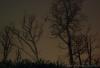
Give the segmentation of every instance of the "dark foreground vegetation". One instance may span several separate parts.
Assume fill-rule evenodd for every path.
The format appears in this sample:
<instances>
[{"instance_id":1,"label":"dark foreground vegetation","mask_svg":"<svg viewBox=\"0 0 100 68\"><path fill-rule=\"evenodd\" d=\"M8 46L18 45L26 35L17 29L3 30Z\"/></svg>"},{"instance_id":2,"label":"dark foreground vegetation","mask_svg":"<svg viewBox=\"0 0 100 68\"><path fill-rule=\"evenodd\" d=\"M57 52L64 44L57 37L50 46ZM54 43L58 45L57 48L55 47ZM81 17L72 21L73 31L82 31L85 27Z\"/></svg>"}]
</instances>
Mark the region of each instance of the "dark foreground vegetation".
<instances>
[{"instance_id":1,"label":"dark foreground vegetation","mask_svg":"<svg viewBox=\"0 0 100 68\"><path fill-rule=\"evenodd\" d=\"M55 63L47 62L40 60L35 62L23 61L14 63L10 61L5 62L1 62L0 64L0 68L66 68L64 64L61 64L57 62Z\"/></svg>"},{"instance_id":2,"label":"dark foreground vegetation","mask_svg":"<svg viewBox=\"0 0 100 68\"><path fill-rule=\"evenodd\" d=\"M72 66L63 64L57 62L53 63L55 62L47 62L40 60L41 61L33 62L23 61L15 63L14 63L10 61L4 62L0 62L0 68L72 68ZM74 65L73 68L99 68L99 66L93 65L89 66L87 65L83 65L77 66L79 65Z\"/></svg>"},{"instance_id":3,"label":"dark foreground vegetation","mask_svg":"<svg viewBox=\"0 0 100 68\"><path fill-rule=\"evenodd\" d=\"M99 66L95 65L90 65L92 66L88 65L79 65L81 66L77 65L71 66L72 65L67 65L62 63L56 62L52 62L41 60L35 62L31 62L26 60L22 60L24 61L16 62L15 63L11 61L1 62L0 63L0 68L99 68Z\"/></svg>"}]
</instances>

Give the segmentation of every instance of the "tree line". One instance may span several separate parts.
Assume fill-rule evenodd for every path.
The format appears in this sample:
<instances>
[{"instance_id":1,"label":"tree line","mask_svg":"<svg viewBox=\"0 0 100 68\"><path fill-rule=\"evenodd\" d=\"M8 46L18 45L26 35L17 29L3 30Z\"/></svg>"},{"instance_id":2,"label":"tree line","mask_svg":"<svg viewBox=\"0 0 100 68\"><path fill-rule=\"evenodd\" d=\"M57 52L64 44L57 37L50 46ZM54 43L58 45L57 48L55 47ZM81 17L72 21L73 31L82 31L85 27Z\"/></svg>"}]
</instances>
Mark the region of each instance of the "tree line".
<instances>
[{"instance_id":1,"label":"tree line","mask_svg":"<svg viewBox=\"0 0 100 68\"><path fill-rule=\"evenodd\" d=\"M99 64L99 60L100 59L92 57L94 56L93 53L96 48L96 45L94 45L95 41L95 37L94 39L89 32L90 30L89 28L84 32L82 28L81 22L84 21L84 15L81 14L82 5L84 1L85 0L55 0L54 2L53 0L52 6L51 6L49 15L44 19L46 23L47 22L50 21L50 25L49 25L51 30L50 32L53 37L61 40L65 45L66 46L59 46L60 48L65 50L66 56L66 57L70 59L65 61L68 61L70 65L85 65L83 64L90 65L97 65ZM2 62L6 62L8 58L9 55L13 49L13 47L16 47L17 51L16 52L16 62L20 62L22 58L21 51L22 51L28 55L28 56L32 57L33 60L31 61L36 61L40 60L39 53L37 46L40 39L43 33L43 27L44 27L42 23L37 23L36 18L35 16L31 15L29 16L23 16L23 21L21 25L23 26L19 29L14 26L6 26L2 32L0 34L0 46L2 47L2 51L3 57ZM32 54L29 53L22 47L27 46L31 49L32 53ZM18 44L16 42L17 40Z\"/></svg>"}]
</instances>

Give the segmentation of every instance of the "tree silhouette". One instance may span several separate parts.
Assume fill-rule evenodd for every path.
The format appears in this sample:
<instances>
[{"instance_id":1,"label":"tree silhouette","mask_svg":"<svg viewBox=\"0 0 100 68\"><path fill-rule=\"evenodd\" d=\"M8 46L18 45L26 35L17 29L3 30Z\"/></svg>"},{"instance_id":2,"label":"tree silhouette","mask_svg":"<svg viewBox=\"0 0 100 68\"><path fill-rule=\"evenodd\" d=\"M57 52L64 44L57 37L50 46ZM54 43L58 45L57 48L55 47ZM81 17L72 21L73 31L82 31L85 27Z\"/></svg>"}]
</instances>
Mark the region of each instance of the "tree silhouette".
<instances>
[{"instance_id":1,"label":"tree silhouette","mask_svg":"<svg viewBox=\"0 0 100 68\"><path fill-rule=\"evenodd\" d=\"M17 48L16 55L16 62L18 63L22 61L21 49Z\"/></svg>"},{"instance_id":2,"label":"tree silhouette","mask_svg":"<svg viewBox=\"0 0 100 68\"><path fill-rule=\"evenodd\" d=\"M93 43L93 40L92 42L93 39L90 39L93 37L89 37L91 36L87 33L81 33L83 32L80 33L73 38L74 40L74 44L73 42L74 48L73 46L74 50L73 48L73 54L75 57L76 60L78 57L79 63L80 65L84 64L83 60L82 59L82 55L88 53L88 54L87 57L88 55L89 64L91 64L92 57L91 59L92 56L91 55L92 51L90 50L94 47L91 47ZM88 61L87 60L87 62L88 62ZM77 61L77 63L78 63L78 62Z\"/></svg>"},{"instance_id":3,"label":"tree silhouette","mask_svg":"<svg viewBox=\"0 0 100 68\"><path fill-rule=\"evenodd\" d=\"M99 59L94 58L94 57L93 53L96 48L97 50L97 47L95 43L96 40L94 35L92 35L88 32L90 32L90 28L82 35L82 39L84 43L83 45L84 47L83 46L84 50L83 53L87 54L87 59L86 57L85 62L82 62L89 65L97 64L96 65L99 63ZM82 50L82 49L81 48L81 50ZM80 55L81 55L81 54L80 53ZM97 62L97 63L96 64L96 62Z\"/></svg>"},{"instance_id":4,"label":"tree silhouette","mask_svg":"<svg viewBox=\"0 0 100 68\"><path fill-rule=\"evenodd\" d=\"M95 56L93 53L96 48L97 50L97 47L95 43L96 39L95 40L95 35L93 35L91 34L89 29L91 28L87 29L87 31L83 32L84 31L79 31L78 34L73 34L75 35L71 38L73 39L72 42L73 40L72 45L73 43L72 52L74 60L74 64L83 65L85 64L90 66L94 65L98 65L100 60L99 59L98 57L97 59L93 57ZM60 47L60 48L65 49L65 48Z\"/></svg>"},{"instance_id":5,"label":"tree silhouette","mask_svg":"<svg viewBox=\"0 0 100 68\"><path fill-rule=\"evenodd\" d=\"M81 19L80 15L81 16L80 12L81 8L81 7L83 0L57 0L53 2L51 9L51 16L50 14L49 19L52 23L51 25L52 31L53 32L51 32L53 36L58 37L66 44L67 47L68 45L68 49L69 55L68 53L69 57L69 61L70 65L73 65L74 64L73 49L73 39L72 38L74 37L72 37L75 33L77 31L81 28L79 28L80 24L81 23L79 23Z\"/></svg>"},{"instance_id":6,"label":"tree silhouette","mask_svg":"<svg viewBox=\"0 0 100 68\"><path fill-rule=\"evenodd\" d=\"M3 62L6 62L9 54L11 51L13 44L13 37L11 32L8 26L6 26L4 30L4 32L3 30L0 34L0 42L3 49Z\"/></svg>"},{"instance_id":7,"label":"tree silhouette","mask_svg":"<svg viewBox=\"0 0 100 68\"><path fill-rule=\"evenodd\" d=\"M31 49L33 54L35 58L35 60L38 60L39 58L38 53L37 44L42 34L43 30L42 27L43 29L43 24L41 24L37 22L36 23L35 16L24 16L23 19L22 27L21 31L15 28L11 28L12 31L14 35L16 35L18 40L21 45L26 45Z\"/></svg>"}]
</instances>

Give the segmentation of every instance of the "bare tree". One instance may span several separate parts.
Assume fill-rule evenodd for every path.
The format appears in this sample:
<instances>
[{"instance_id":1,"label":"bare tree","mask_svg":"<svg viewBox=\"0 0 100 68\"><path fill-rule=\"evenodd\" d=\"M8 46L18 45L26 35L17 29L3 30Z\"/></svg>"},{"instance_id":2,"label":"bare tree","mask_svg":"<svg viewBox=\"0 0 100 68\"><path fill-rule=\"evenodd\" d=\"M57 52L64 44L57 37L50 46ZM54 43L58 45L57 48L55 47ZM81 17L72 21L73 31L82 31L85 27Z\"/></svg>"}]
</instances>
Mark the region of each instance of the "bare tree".
<instances>
[{"instance_id":1,"label":"bare tree","mask_svg":"<svg viewBox=\"0 0 100 68\"><path fill-rule=\"evenodd\" d=\"M79 64L82 65L82 61L81 54L83 54L83 49L84 51L83 44L83 36L82 35L78 35L74 37L73 40L74 40L73 43L74 47L73 48L73 54L75 57L76 60L78 57ZM77 63L78 63L78 62L77 61Z\"/></svg>"},{"instance_id":2,"label":"bare tree","mask_svg":"<svg viewBox=\"0 0 100 68\"><path fill-rule=\"evenodd\" d=\"M16 62L21 62L22 60L21 49L17 48L16 55Z\"/></svg>"},{"instance_id":3,"label":"bare tree","mask_svg":"<svg viewBox=\"0 0 100 68\"><path fill-rule=\"evenodd\" d=\"M14 28L12 28L12 33L13 31L14 35L16 35L18 39L20 44L23 45L27 45L32 51L33 55L34 55L36 60L38 60L39 59L38 52L37 44L40 39L41 36L43 31L43 24L38 23L36 20L35 16L24 16L23 19L22 29L20 32L18 29Z\"/></svg>"},{"instance_id":4,"label":"bare tree","mask_svg":"<svg viewBox=\"0 0 100 68\"><path fill-rule=\"evenodd\" d=\"M74 34L76 30L77 32L80 28L78 27L80 26L79 21L81 20L80 17L81 19L80 15L81 17L80 11L82 3L83 0L56 0L53 4L51 8L52 8L51 11L51 17L49 19L52 23L51 28L53 29L51 33L52 33L52 35L59 38L65 43L68 48L69 55L68 53L69 57L69 61L70 65L73 65L74 63L73 53L72 48L73 50L73 46L72 41L73 43L72 39L73 41L72 37Z\"/></svg>"},{"instance_id":5,"label":"bare tree","mask_svg":"<svg viewBox=\"0 0 100 68\"><path fill-rule=\"evenodd\" d=\"M91 65L95 64L96 65L99 63L99 59L94 58L94 56L93 51L95 54L94 50L98 48L95 48L98 46L94 43L96 42L95 35L94 35L90 33L90 29L90 28L86 30L88 31L78 33L73 39L75 40L73 41L74 43L73 42L74 48L73 46L74 50L73 48L73 54L76 60L78 59L79 61L75 63L79 63L80 65L85 64L87 64L91 66ZM83 57L84 56L86 57ZM97 63L97 64L96 64L96 63Z\"/></svg>"},{"instance_id":6,"label":"bare tree","mask_svg":"<svg viewBox=\"0 0 100 68\"><path fill-rule=\"evenodd\" d=\"M97 47L95 43L96 40L95 37L96 36L90 35L89 30L84 34L83 38L84 36L84 40L83 40L85 44L84 43L85 48L84 46L85 50L84 51L87 55L87 57L85 61L88 65L96 64L94 63L97 61L93 61L98 59L94 58L94 57L93 53L96 48L97 50ZM99 59L98 60L99 62Z\"/></svg>"},{"instance_id":7,"label":"bare tree","mask_svg":"<svg viewBox=\"0 0 100 68\"><path fill-rule=\"evenodd\" d=\"M2 48L3 52L3 62L5 62L7 60L8 56L11 51L11 50L13 43L12 44L13 40L12 42L13 38L12 34L8 26L6 26L4 30L4 32L3 30L0 34L0 42L2 46L3 50Z\"/></svg>"}]
</instances>

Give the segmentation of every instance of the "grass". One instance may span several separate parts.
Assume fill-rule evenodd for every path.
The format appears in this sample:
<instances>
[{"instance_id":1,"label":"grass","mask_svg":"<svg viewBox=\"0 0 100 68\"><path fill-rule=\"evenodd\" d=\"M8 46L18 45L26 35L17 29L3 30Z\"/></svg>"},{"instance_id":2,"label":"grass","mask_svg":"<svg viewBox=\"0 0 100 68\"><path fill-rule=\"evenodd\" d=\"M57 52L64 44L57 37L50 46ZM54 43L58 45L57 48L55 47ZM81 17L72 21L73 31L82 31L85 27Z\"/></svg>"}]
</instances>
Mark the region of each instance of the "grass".
<instances>
[{"instance_id":1,"label":"grass","mask_svg":"<svg viewBox=\"0 0 100 68\"><path fill-rule=\"evenodd\" d=\"M23 61L13 63L12 61L0 62L0 68L72 68L70 65L66 65L57 61L58 62L54 62L46 61L41 59L35 62L32 62L24 60L21 60ZM90 65L85 65L77 66L79 65L74 65L74 67L73 68L99 68L99 65L98 67L94 65L88 66Z\"/></svg>"},{"instance_id":2,"label":"grass","mask_svg":"<svg viewBox=\"0 0 100 68\"><path fill-rule=\"evenodd\" d=\"M33 62L25 61L25 60L18 62L14 63L10 61L2 62L0 64L0 68L65 68L64 64L63 64L56 62L45 61L40 59L39 61Z\"/></svg>"}]
</instances>

